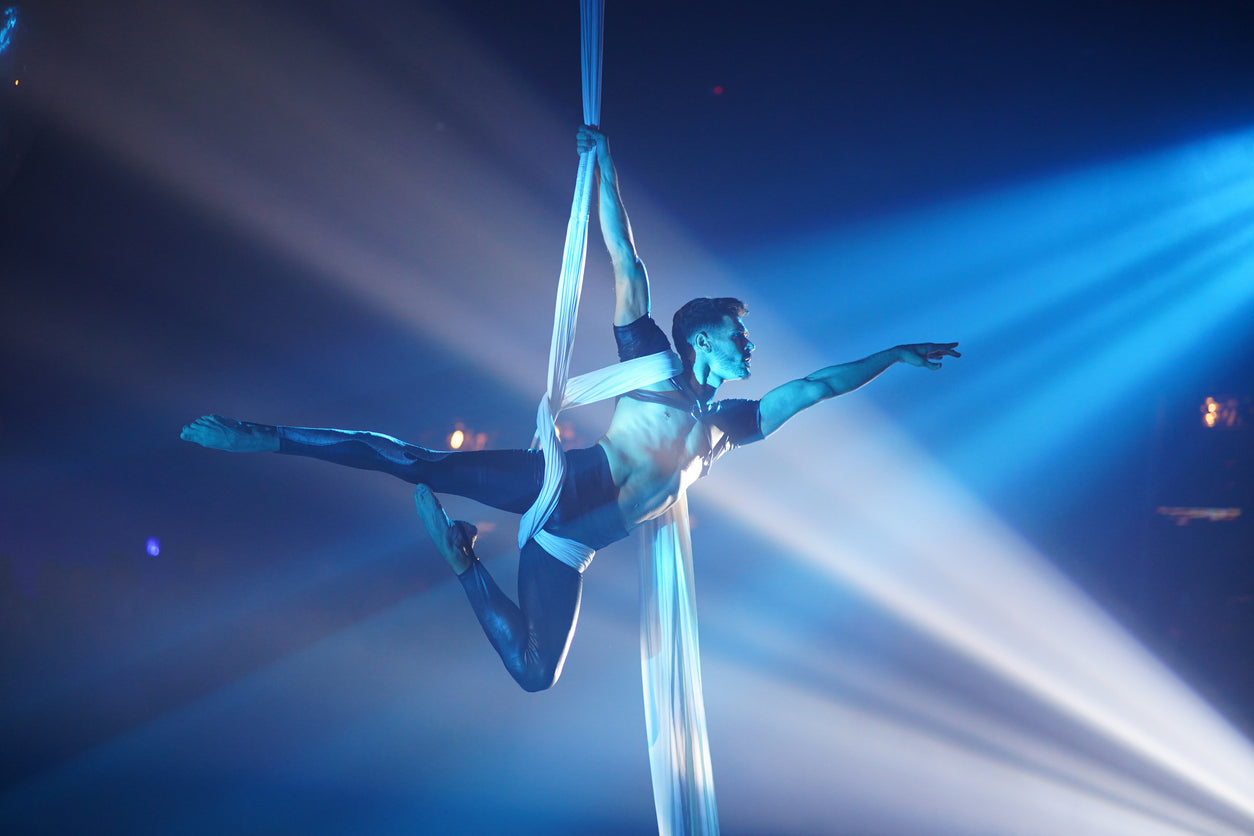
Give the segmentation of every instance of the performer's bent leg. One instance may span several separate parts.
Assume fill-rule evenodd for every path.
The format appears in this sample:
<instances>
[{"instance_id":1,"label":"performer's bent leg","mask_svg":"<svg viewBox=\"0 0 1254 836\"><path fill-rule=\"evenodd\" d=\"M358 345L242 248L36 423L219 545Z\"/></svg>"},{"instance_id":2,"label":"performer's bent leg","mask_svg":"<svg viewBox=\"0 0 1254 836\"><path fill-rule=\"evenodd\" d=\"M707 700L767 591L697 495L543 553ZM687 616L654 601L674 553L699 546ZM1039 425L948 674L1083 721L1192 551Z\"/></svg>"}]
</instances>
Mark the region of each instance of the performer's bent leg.
<instances>
[{"instance_id":1,"label":"performer's bent leg","mask_svg":"<svg viewBox=\"0 0 1254 836\"><path fill-rule=\"evenodd\" d=\"M539 452L518 450L437 452L378 433L335 429L276 426L243 422L219 416L204 416L183 429L182 437L207 447L231 451L271 451L316 458L351 467L385 472L412 484L425 484L435 491L463 496L496 508L521 514L534 502L543 478L543 457Z\"/></svg>"},{"instance_id":2,"label":"performer's bent leg","mask_svg":"<svg viewBox=\"0 0 1254 836\"><path fill-rule=\"evenodd\" d=\"M469 570L458 576L487 637L500 656L507 670L524 690L535 692L551 687L559 677L577 621L582 589L582 574L548 554L533 541L529 541L521 550L518 577L519 605L515 605L500 589L480 561L474 560Z\"/></svg>"},{"instance_id":3,"label":"performer's bent leg","mask_svg":"<svg viewBox=\"0 0 1254 836\"><path fill-rule=\"evenodd\" d=\"M475 528L464 521L451 521L430 489L420 484L415 491L417 511L435 545L458 575L474 611L490 642L497 651L509 673L527 692L550 688L558 679L576 623L582 588L582 576L578 571L560 562L530 540L521 552L518 577L519 604L515 604L500 588L473 552Z\"/></svg>"}]
</instances>

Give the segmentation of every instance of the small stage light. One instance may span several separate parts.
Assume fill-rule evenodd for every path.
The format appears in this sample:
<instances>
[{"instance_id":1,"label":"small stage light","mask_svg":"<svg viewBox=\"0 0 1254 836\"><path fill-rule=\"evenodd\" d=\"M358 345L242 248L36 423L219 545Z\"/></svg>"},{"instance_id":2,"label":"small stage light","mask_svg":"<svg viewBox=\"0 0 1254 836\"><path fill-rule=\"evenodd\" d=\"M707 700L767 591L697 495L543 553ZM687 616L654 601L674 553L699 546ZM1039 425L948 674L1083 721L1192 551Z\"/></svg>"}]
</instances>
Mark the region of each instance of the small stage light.
<instances>
[{"instance_id":1,"label":"small stage light","mask_svg":"<svg viewBox=\"0 0 1254 836\"><path fill-rule=\"evenodd\" d=\"M1226 397L1217 398L1207 397L1202 405L1203 423L1209 428L1234 428L1241 425L1240 404L1236 398Z\"/></svg>"},{"instance_id":2,"label":"small stage light","mask_svg":"<svg viewBox=\"0 0 1254 836\"><path fill-rule=\"evenodd\" d=\"M1188 507L1161 506L1156 509L1156 513L1173 519L1177 525L1184 526L1195 520L1206 520L1212 522L1230 521L1239 518L1242 512L1242 508Z\"/></svg>"}]
</instances>

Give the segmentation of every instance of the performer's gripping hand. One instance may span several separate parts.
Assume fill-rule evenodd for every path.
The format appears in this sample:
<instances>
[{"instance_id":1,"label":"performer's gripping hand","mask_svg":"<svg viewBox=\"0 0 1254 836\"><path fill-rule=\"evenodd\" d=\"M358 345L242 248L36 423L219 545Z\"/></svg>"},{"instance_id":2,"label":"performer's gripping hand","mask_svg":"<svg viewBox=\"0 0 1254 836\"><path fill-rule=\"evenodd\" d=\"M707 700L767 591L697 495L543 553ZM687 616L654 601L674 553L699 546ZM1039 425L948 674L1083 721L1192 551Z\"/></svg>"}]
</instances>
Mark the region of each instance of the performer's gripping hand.
<instances>
[{"instance_id":1,"label":"performer's gripping hand","mask_svg":"<svg viewBox=\"0 0 1254 836\"><path fill-rule=\"evenodd\" d=\"M577 132L577 149L580 155L585 153L595 147L600 151L608 151L608 141L606 135L597 129L587 125L581 125Z\"/></svg>"},{"instance_id":2,"label":"performer's gripping hand","mask_svg":"<svg viewBox=\"0 0 1254 836\"><path fill-rule=\"evenodd\" d=\"M897 346L901 361L915 366L933 369L938 369L942 367L941 359L948 356L957 358L962 356L956 349L958 342L937 344L928 343Z\"/></svg>"}]
</instances>

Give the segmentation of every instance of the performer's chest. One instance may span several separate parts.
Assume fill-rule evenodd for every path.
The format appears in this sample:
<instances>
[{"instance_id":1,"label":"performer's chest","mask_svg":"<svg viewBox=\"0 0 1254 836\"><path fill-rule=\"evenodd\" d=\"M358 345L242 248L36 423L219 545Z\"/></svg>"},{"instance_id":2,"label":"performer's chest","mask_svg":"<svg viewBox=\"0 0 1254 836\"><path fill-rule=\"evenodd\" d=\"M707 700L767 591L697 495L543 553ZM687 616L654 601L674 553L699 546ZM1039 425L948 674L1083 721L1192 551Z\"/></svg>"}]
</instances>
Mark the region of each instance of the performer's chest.
<instances>
[{"instance_id":1,"label":"performer's chest","mask_svg":"<svg viewBox=\"0 0 1254 836\"><path fill-rule=\"evenodd\" d=\"M695 469L693 480L700 475L701 464L706 461L723 434L722 430L711 424L696 419L691 413L679 408L657 406L654 414L650 416L656 452L668 451L671 460L661 464L660 468L682 473Z\"/></svg>"},{"instance_id":2,"label":"performer's chest","mask_svg":"<svg viewBox=\"0 0 1254 836\"><path fill-rule=\"evenodd\" d=\"M708 456L723 434L716 426L698 420L682 406L623 400L616 412L609 435L639 467L658 475L663 473L678 474L683 473L696 465L699 476L699 464Z\"/></svg>"}]
</instances>

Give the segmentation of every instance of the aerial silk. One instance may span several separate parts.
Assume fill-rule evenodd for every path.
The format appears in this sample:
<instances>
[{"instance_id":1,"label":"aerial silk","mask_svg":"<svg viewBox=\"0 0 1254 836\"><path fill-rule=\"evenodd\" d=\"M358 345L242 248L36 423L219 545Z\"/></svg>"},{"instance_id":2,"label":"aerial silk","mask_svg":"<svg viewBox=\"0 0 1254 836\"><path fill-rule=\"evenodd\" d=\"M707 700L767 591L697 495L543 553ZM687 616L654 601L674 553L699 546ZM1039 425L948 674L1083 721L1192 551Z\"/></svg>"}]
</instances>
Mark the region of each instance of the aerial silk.
<instances>
[{"instance_id":1,"label":"aerial silk","mask_svg":"<svg viewBox=\"0 0 1254 836\"><path fill-rule=\"evenodd\" d=\"M719 831L701 685L695 592L686 494L681 496L663 516L645 523L641 545L641 650L646 722L656 811L660 833L664 836L687 834L715 834Z\"/></svg>"},{"instance_id":2,"label":"aerial silk","mask_svg":"<svg viewBox=\"0 0 1254 836\"><path fill-rule=\"evenodd\" d=\"M701 688L697 626L686 497L682 496L663 516L646 524L643 540L641 646L646 727L658 825L661 836L710 836L719 833ZM558 287L548 372L548 389L537 410L537 436L545 459L545 481L537 501L522 518L519 531L519 547L531 539L565 562L591 559L585 547L541 531L557 503L565 466L556 429L556 416L566 404L590 402L598 391L606 398L676 375L674 354L653 355L657 369L641 375L639 367L623 372L623 364L569 381L569 372L585 260L591 193L597 159L595 147L581 154ZM603 0L580 0L584 123L596 126L600 121L601 63Z\"/></svg>"},{"instance_id":3,"label":"aerial silk","mask_svg":"<svg viewBox=\"0 0 1254 836\"><path fill-rule=\"evenodd\" d=\"M565 409L615 397L678 375L682 370L682 362L674 352L668 351L640 357L597 370L568 380L561 401L561 410L550 410L547 394L541 404L540 413L548 422L546 434L537 433L545 454L545 479L542 490L550 489L549 480L550 468L564 474L565 464L550 416ZM579 542L558 536L540 528L531 533L531 537L550 554L582 573L591 562L595 550ZM520 550L527 540L523 535L528 518L547 498L543 491L520 523ZM560 491L561 480L551 487L554 506ZM532 523L541 527L548 519L534 515ZM556 451L556 458L550 458L549 450Z\"/></svg>"}]
</instances>

